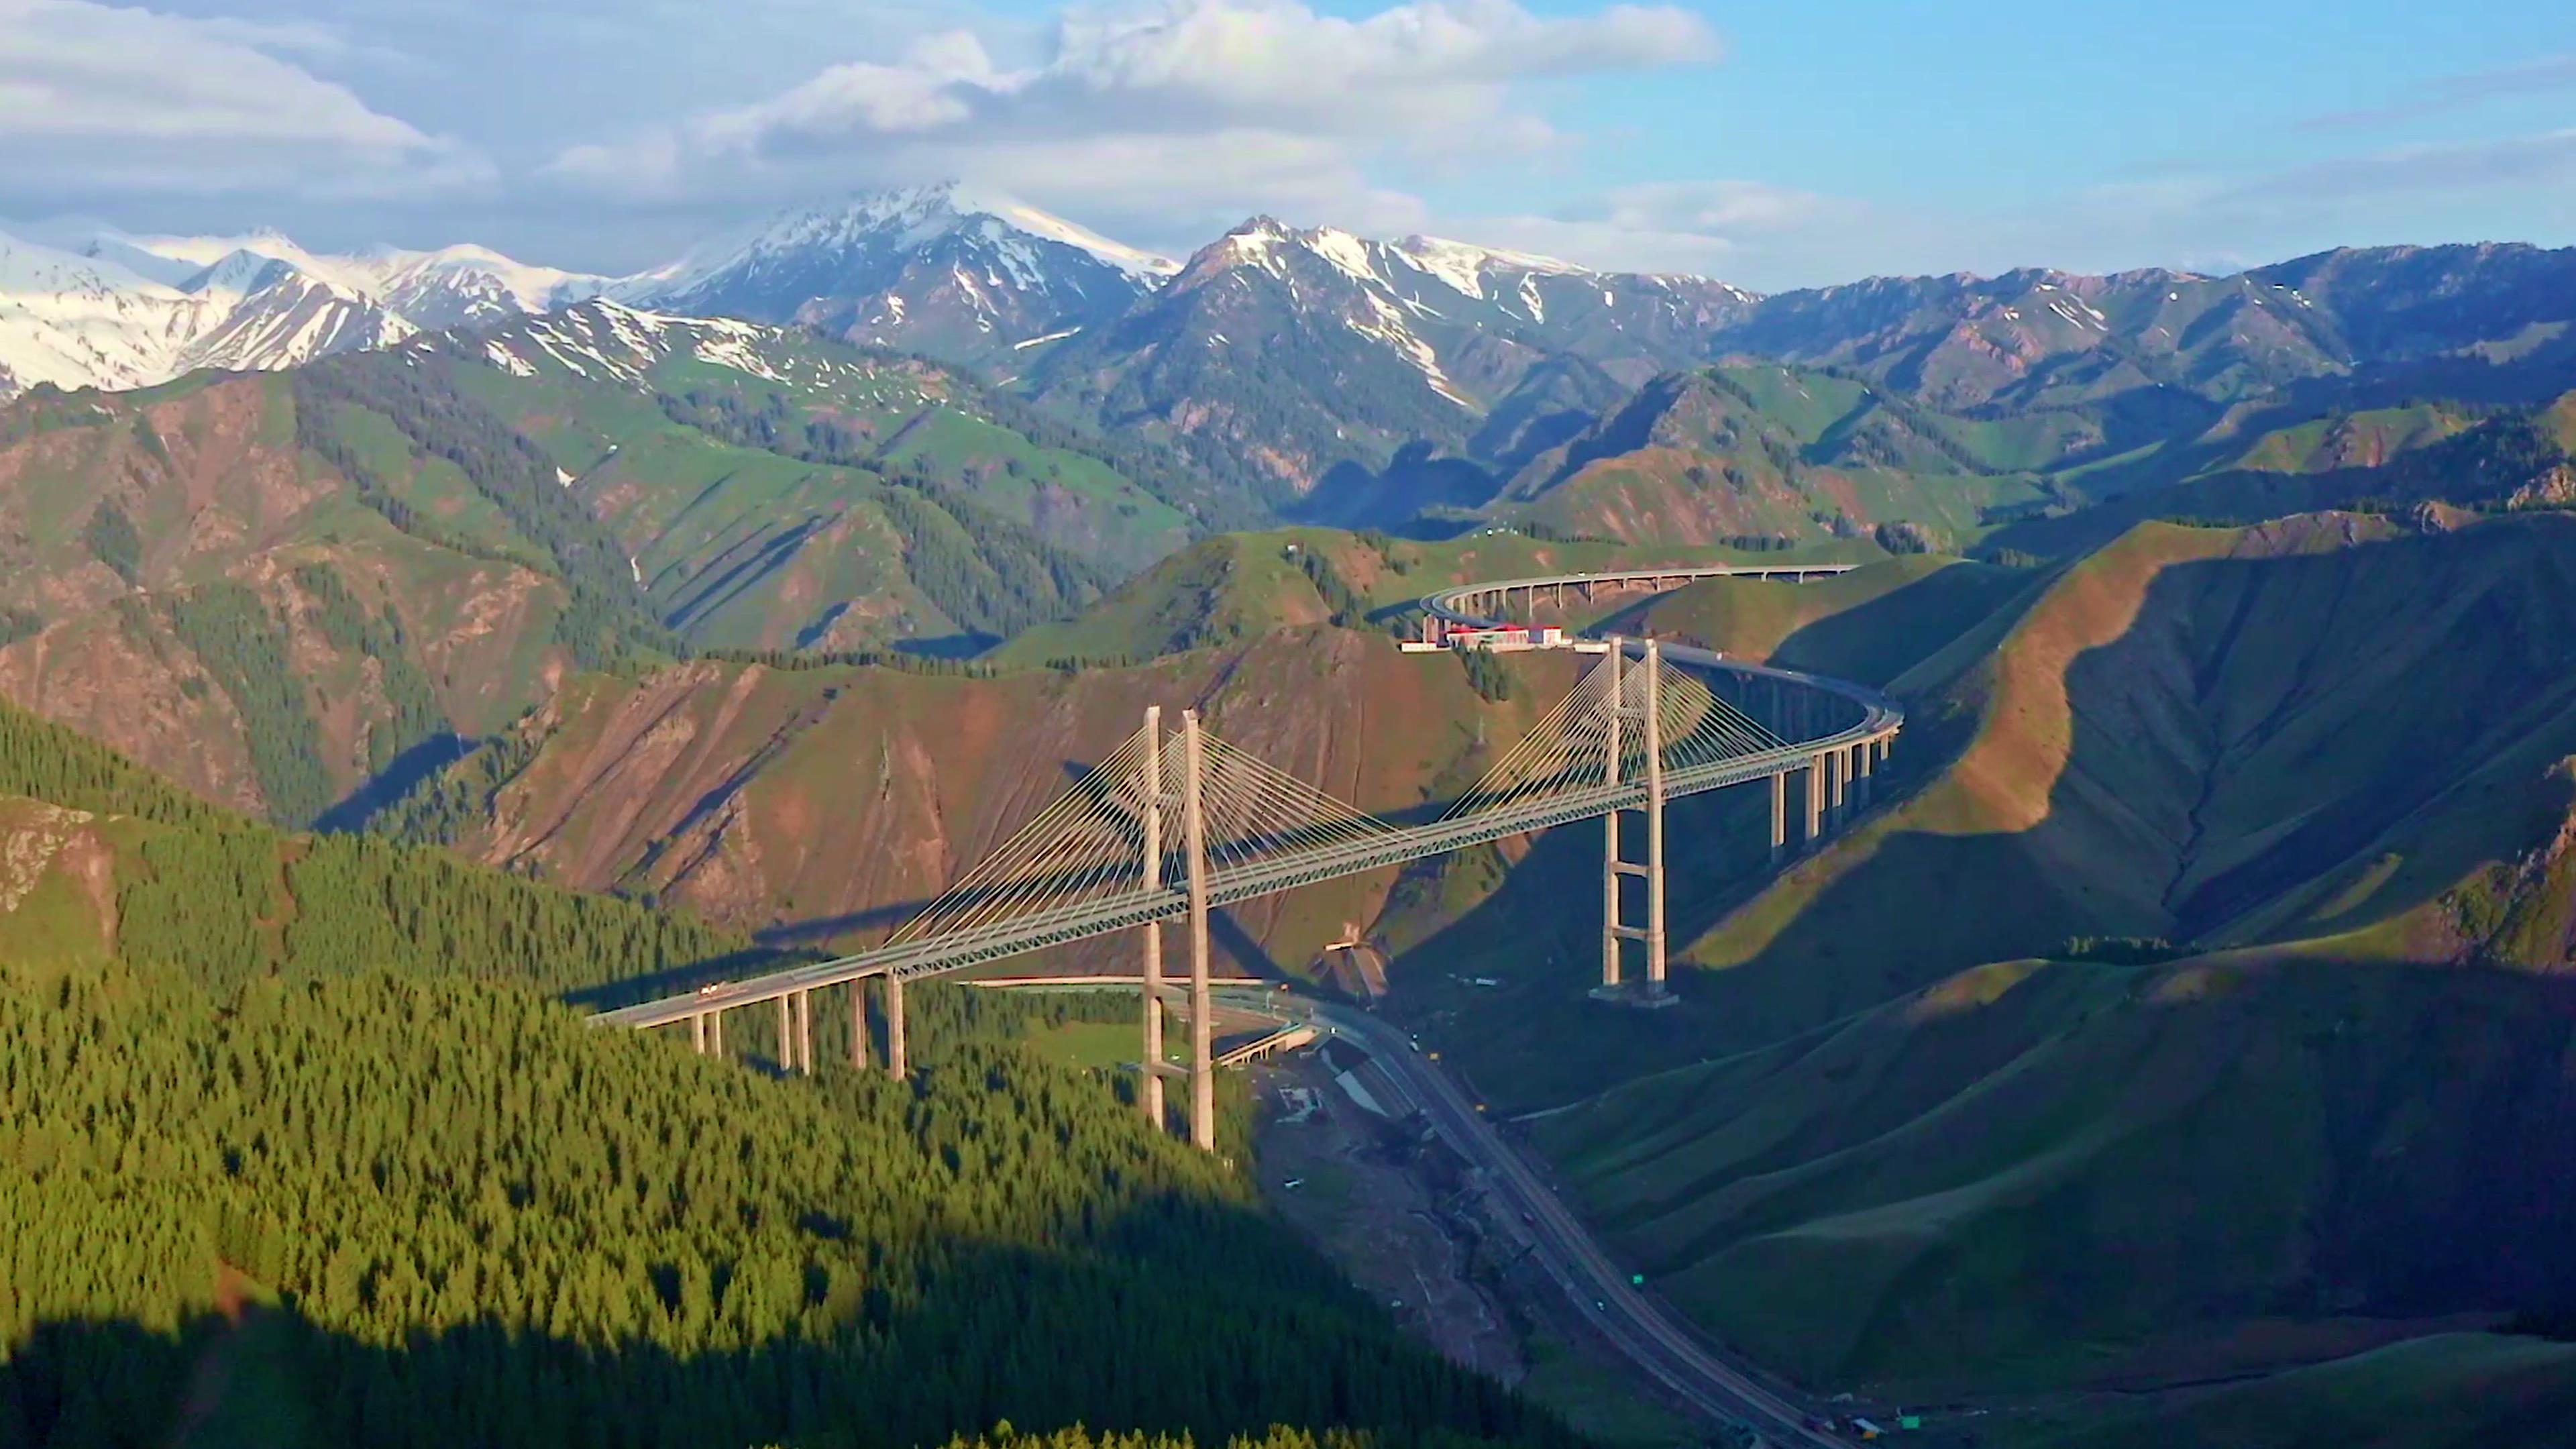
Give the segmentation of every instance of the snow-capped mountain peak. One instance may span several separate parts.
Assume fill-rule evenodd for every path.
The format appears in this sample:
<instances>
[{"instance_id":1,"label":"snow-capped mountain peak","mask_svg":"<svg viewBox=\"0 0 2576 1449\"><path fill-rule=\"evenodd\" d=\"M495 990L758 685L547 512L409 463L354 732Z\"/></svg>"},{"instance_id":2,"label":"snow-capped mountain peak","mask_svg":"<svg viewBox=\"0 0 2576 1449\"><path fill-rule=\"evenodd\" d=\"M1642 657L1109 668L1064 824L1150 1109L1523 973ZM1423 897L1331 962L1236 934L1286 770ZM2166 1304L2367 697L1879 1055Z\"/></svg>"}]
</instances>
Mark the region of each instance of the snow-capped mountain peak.
<instances>
[{"instance_id":1,"label":"snow-capped mountain peak","mask_svg":"<svg viewBox=\"0 0 2576 1449\"><path fill-rule=\"evenodd\" d=\"M203 330L218 305L129 270L114 261L39 245L0 232L0 398L39 382L117 387L141 386L171 376L188 342Z\"/></svg>"},{"instance_id":2,"label":"snow-capped mountain peak","mask_svg":"<svg viewBox=\"0 0 2576 1449\"><path fill-rule=\"evenodd\" d=\"M266 254L245 249L237 249L221 257L178 284L178 289L189 294L233 302L300 271L291 263Z\"/></svg>"},{"instance_id":3,"label":"snow-capped mountain peak","mask_svg":"<svg viewBox=\"0 0 2576 1449\"><path fill-rule=\"evenodd\" d=\"M523 263L484 246L462 244L426 251L380 248L350 263L367 278L369 291L410 322L425 328L482 324L521 314L546 311L599 295L615 284L613 278Z\"/></svg>"},{"instance_id":4,"label":"snow-capped mountain peak","mask_svg":"<svg viewBox=\"0 0 2576 1449\"><path fill-rule=\"evenodd\" d=\"M1143 281L1166 276L1179 269L1176 261L1116 241L1001 192L949 182L858 194L839 206L797 209L779 214L706 270L713 272L746 257L827 248L871 247L893 251L919 251L947 237L968 233L989 243L1004 244L1014 235L1067 247Z\"/></svg>"},{"instance_id":5,"label":"snow-capped mountain peak","mask_svg":"<svg viewBox=\"0 0 2576 1449\"><path fill-rule=\"evenodd\" d=\"M995 192L943 183L856 195L837 205L786 211L752 232L613 287L609 294L631 304L675 312L733 316L761 322L809 324L859 342L935 352L955 360L1001 364L1042 341L1051 342L1117 316L1178 266Z\"/></svg>"}]
</instances>

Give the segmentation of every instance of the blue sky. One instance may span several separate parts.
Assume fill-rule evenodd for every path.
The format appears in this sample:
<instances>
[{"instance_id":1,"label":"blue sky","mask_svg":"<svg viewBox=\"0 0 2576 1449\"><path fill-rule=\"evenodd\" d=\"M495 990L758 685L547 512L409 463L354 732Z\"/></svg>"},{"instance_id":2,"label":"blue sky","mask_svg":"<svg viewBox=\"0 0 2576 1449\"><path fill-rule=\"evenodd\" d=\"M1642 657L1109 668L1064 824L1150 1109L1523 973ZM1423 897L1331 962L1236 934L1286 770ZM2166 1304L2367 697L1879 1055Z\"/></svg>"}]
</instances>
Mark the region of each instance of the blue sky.
<instances>
[{"instance_id":1,"label":"blue sky","mask_svg":"<svg viewBox=\"0 0 2576 1449\"><path fill-rule=\"evenodd\" d=\"M135 230L218 230L273 223L317 247L481 241L535 262L611 270L652 264L710 233L856 187L960 175L1145 245L1183 252L1253 211L1380 234L1424 230L1612 266L1696 271L1771 290L1877 274L2049 264L2086 271L2155 264L2222 270L2344 243L2576 239L2576 14L2535 0L2314 3L1604 4L1554 0L994 0L979 6L916 0L167 0L150 10L79 0L0 0L0 217L89 214Z\"/></svg>"}]
</instances>

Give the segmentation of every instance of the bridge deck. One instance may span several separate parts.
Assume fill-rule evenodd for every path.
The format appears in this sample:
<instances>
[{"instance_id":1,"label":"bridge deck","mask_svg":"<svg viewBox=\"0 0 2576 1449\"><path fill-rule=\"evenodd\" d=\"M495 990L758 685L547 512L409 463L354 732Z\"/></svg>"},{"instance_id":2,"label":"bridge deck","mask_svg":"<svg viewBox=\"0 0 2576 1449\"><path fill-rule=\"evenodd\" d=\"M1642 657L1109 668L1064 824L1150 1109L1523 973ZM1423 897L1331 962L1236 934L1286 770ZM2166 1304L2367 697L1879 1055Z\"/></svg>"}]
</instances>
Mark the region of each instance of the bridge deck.
<instances>
[{"instance_id":1,"label":"bridge deck","mask_svg":"<svg viewBox=\"0 0 2576 1449\"><path fill-rule=\"evenodd\" d=\"M1129 891L925 940L902 943L594 1014L592 1023L640 1028L675 1024L705 1012L754 1005L797 992L882 975L908 981L939 976L1028 952L1186 916L1189 898L1181 883ZM1565 824L1646 803L1646 786L1638 782L1584 787L1454 819L1386 832L1332 847L1291 852L1210 875L1210 903L1220 906ZM1891 735L1902 725L1902 712L1882 695L1858 684L1732 660L1710 651L1665 644L1662 657L1676 665L1805 685L1858 704L1860 720L1832 735L1664 774L1668 798L1726 788L1807 764L1820 754ZM1778 574L1798 569L1774 568L1641 570L1621 575L1565 575L1468 586L1434 595L1424 601L1432 612L1461 623L1489 623L1452 602L1473 596L1601 578ZM1841 572L1840 566L1810 566L1812 572Z\"/></svg>"}]
</instances>

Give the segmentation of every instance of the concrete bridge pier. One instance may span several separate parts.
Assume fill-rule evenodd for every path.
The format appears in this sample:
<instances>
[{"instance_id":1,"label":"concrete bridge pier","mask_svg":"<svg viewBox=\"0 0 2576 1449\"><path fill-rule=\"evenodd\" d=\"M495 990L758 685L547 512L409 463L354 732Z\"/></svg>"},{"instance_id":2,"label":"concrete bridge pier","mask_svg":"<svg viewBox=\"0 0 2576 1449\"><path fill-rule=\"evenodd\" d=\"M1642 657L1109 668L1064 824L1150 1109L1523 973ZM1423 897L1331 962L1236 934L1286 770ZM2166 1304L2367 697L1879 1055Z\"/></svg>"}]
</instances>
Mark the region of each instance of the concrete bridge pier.
<instances>
[{"instance_id":1,"label":"concrete bridge pier","mask_svg":"<svg viewBox=\"0 0 2576 1449\"><path fill-rule=\"evenodd\" d=\"M1141 1043L1139 1098L1144 1117L1160 1132L1167 1120L1164 1075L1164 1017L1161 924L1151 921L1142 928ZM1149 706L1143 715L1147 747L1142 764L1142 882L1149 889L1162 884L1164 799L1161 775L1160 706Z\"/></svg>"},{"instance_id":2,"label":"concrete bridge pier","mask_svg":"<svg viewBox=\"0 0 2576 1449\"><path fill-rule=\"evenodd\" d=\"M1213 1151L1216 1146L1213 1088L1212 1011L1210 978L1209 889L1203 793L1203 745L1197 711L1183 711L1184 767L1183 812L1188 885L1191 959L1189 1009L1192 1054L1189 1073L1192 1142L1202 1150Z\"/></svg>"},{"instance_id":3,"label":"concrete bridge pier","mask_svg":"<svg viewBox=\"0 0 2576 1449\"><path fill-rule=\"evenodd\" d=\"M794 992L796 1033L794 1068L806 1075L813 1075L811 990Z\"/></svg>"},{"instance_id":4,"label":"concrete bridge pier","mask_svg":"<svg viewBox=\"0 0 2576 1449\"><path fill-rule=\"evenodd\" d=\"M1770 861L1776 867L1786 854L1787 800L1787 773L1786 769L1772 773L1768 778L1770 801Z\"/></svg>"},{"instance_id":5,"label":"concrete bridge pier","mask_svg":"<svg viewBox=\"0 0 2576 1449\"><path fill-rule=\"evenodd\" d=\"M890 971L884 977L884 1005L887 1023L888 1075L899 1081L907 1076L907 1060L902 978Z\"/></svg>"},{"instance_id":6,"label":"concrete bridge pier","mask_svg":"<svg viewBox=\"0 0 2576 1449\"><path fill-rule=\"evenodd\" d=\"M851 1065L856 1072L867 1070L869 1056L866 1005L866 977L852 979L849 985L849 1001L851 1036L850 1057Z\"/></svg>"},{"instance_id":7,"label":"concrete bridge pier","mask_svg":"<svg viewBox=\"0 0 2576 1449\"><path fill-rule=\"evenodd\" d=\"M1820 847L1825 827L1826 794L1825 777L1825 754L1819 753L1810 757L1806 767L1806 798L1804 844L1811 851Z\"/></svg>"},{"instance_id":8,"label":"concrete bridge pier","mask_svg":"<svg viewBox=\"0 0 2576 1449\"><path fill-rule=\"evenodd\" d=\"M707 1013L696 1013L690 1018L692 1046L693 1052L703 1055L707 1050Z\"/></svg>"}]
</instances>

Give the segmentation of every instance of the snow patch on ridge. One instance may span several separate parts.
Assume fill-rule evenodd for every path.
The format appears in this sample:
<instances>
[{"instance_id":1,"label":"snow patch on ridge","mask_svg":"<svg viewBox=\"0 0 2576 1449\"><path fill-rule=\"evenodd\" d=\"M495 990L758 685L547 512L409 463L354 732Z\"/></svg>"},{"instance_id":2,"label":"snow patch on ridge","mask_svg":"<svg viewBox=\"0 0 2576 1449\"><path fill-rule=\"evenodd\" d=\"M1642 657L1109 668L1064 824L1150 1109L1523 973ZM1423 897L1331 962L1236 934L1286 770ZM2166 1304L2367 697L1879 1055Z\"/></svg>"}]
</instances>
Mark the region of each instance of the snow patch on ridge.
<instances>
[{"instance_id":1,"label":"snow patch on ridge","mask_svg":"<svg viewBox=\"0 0 2576 1449\"><path fill-rule=\"evenodd\" d=\"M1422 373L1433 391L1456 404L1472 409L1474 404L1456 390L1439 365L1437 355L1430 345L1412 333L1399 312L1374 290L1365 294L1373 314L1371 320L1345 319L1347 326L1354 332L1389 345Z\"/></svg>"}]
</instances>

